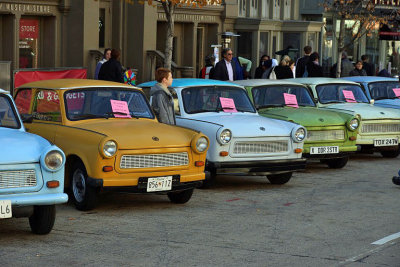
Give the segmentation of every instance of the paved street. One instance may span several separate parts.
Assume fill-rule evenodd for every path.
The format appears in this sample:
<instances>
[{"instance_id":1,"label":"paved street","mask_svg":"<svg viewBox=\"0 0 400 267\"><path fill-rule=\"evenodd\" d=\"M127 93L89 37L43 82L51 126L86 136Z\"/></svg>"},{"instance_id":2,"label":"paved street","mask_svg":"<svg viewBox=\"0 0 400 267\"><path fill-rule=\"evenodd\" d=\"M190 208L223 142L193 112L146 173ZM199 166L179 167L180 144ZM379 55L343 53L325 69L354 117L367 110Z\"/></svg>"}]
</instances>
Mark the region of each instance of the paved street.
<instances>
[{"instance_id":1,"label":"paved street","mask_svg":"<svg viewBox=\"0 0 400 267\"><path fill-rule=\"evenodd\" d=\"M31 235L27 219L0 220L0 261L3 266L103 265L110 266L323 266L400 266L400 238L377 245L372 243L390 235L400 232L400 186L392 185L391 178L400 168L400 159L383 159L379 154L354 156L343 170L332 170L317 162L312 162L305 172L295 174L293 179L284 186L270 185L265 177L243 177L219 176L215 188L207 190L196 190L190 202L185 205L170 204L166 196L107 193L102 195L98 208L90 212L81 212L74 209L72 205L59 206L56 223L52 232L46 236Z\"/></svg>"}]
</instances>

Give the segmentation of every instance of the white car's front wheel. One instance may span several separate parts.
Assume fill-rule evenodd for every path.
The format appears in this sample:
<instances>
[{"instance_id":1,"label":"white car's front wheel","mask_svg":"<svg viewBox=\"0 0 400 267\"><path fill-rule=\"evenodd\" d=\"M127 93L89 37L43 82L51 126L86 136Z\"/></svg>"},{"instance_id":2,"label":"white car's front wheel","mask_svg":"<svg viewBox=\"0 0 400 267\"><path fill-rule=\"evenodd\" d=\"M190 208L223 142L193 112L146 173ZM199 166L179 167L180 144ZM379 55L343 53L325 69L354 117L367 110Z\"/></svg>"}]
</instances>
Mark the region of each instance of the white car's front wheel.
<instances>
[{"instance_id":1,"label":"white car's front wheel","mask_svg":"<svg viewBox=\"0 0 400 267\"><path fill-rule=\"evenodd\" d=\"M34 210L33 214L29 217L29 222L31 229L33 233L42 235L50 233L54 225L56 214L56 209L55 205L45 205L41 206L34 206Z\"/></svg>"},{"instance_id":2,"label":"white car's front wheel","mask_svg":"<svg viewBox=\"0 0 400 267\"><path fill-rule=\"evenodd\" d=\"M290 180L292 176L292 172L287 172L289 173L277 174L271 175L267 175L267 177L271 184L276 184L281 185L286 183Z\"/></svg>"}]
</instances>

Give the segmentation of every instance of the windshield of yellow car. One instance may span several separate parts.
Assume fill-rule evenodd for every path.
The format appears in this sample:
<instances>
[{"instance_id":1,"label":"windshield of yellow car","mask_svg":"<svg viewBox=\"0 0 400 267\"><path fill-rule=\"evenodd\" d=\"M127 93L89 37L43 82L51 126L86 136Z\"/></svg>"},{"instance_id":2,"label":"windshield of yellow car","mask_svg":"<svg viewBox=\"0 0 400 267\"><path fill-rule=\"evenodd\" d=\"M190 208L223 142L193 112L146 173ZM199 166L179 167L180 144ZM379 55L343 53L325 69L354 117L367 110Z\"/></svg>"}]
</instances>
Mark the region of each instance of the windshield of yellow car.
<instances>
[{"instance_id":1,"label":"windshield of yellow car","mask_svg":"<svg viewBox=\"0 0 400 267\"><path fill-rule=\"evenodd\" d=\"M229 104L239 112L248 112L255 113L256 111L244 89L235 87L221 86L203 86L201 87L194 87L186 88L182 90L182 97L184 108L186 113L191 114L199 113L204 112L219 112L223 111L227 112L228 108L224 108L224 102Z\"/></svg>"},{"instance_id":2,"label":"windshield of yellow car","mask_svg":"<svg viewBox=\"0 0 400 267\"><path fill-rule=\"evenodd\" d=\"M9 97L7 95L1 94L0 95L0 127L2 127L18 129L21 127L20 122L16 114L16 112Z\"/></svg>"},{"instance_id":3,"label":"windshield of yellow car","mask_svg":"<svg viewBox=\"0 0 400 267\"><path fill-rule=\"evenodd\" d=\"M393 99L398 98L395 93L396 92L392 89L396 89L400 88L400 83L395 81L384 81L380 82L375 82L371 83L368 85L371 96L371 98L376 100L383 99Z\"/></svg>"},{"instance_id":4,"label":"windshield of yellow car","mask_svg":"<svg viewBox=\"0 0 400 267\"><path fill-rule=\"evenodd\" d=\"M369 102L366 96L359 85L347 84L325 84L323 85L317 85L316 89L318 96L319 102L323 104L334 103L340 103L349 102L356 103L354 102L361 103L369 103Z\"/></svg>"},{"instance_id":5,"label":"windshield of yellow car","mask_svg":"<svg viewBox=\"0 0 400 267\"><path fill-rule=\"evenodd\" d=\"M149 104L144 95L140 91L130 90L123 88L92 88L88 89L80 89L70 90L64 93L64 99L67 117L70 120L78 120L98 118L145 118L154 119L154 115L150 108Z\"/></svg>"},{"instance_id":6,"label":"windshield of yellow car","mask_svg":"<svg viewBox=\"0 0 400 267\"><path fill-rule=\"evenodd\" d=\"M252 88L251 92L253 97L254 103L257 108L270 107L279 107L289 105L285 97L285 94L295 95L297 102L299 106L315 106L315 105L309 92L307 89L301 86L285 85L283 86L277 85L273 86L261 86Z\"/></svg>"}]
</instances>

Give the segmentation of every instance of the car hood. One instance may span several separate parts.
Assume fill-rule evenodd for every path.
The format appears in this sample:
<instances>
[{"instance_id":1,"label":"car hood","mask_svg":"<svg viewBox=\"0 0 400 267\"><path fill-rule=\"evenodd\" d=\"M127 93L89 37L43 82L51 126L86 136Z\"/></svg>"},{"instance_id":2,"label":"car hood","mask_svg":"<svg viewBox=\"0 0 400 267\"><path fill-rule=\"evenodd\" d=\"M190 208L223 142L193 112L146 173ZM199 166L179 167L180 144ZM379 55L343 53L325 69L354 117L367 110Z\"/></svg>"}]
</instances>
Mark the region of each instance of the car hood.
<instances>
[{"instance_id":1,"label":"car hood","mask_svg":"<svg viewBox=\"0 0 400 267\"><path fill-rule=\"evenodd\" d=\"M387 108L391 108L400 109L400 99L383 99L379 100L376 100L375 103L376 106Z\"/></svg>"},{"instance_id":2,"label":"car hood","mask_svg":"<svg viewBox=\"0 0 400 267\"><path fill-rule=\"evenodd\" d=\"M271 136L288 136L296 125L293 123L264 117L257 114L245 113L210 113L202 115L197 115L190 118L190 119L199 120L205 122L211 123L226 128L230 129L235 137L246 137ZM260 129L264 127L264 130Z\"/></svg>"},{"instance_id":3,"label":"car hood","mask_svg":"<svg viewBox=\"0 0 400 267\"><path fill-rule=\"evenodd\" d=\"M164 124L152 120L140 119L108 119L107 121L99 120L86 121L81 124L75 126L81 129L92 131L102 134L116 141L119 149L140 149L166 147L175 147L190 146L190 142L197 133L198 132L181 127Z\"/></svg>"},{"instance_id":4,"label":"car hood","mask_svg":"<svg viewBox=\"0 0 400 267\"><path fill-rule=\"evenodd\" d=\"M45 149L52 145L51 143L45 139L39 136L19 130L0 127L0 140L2 141L0 157L0 164L14 164L27 163L38 162L43 152L44 154Z\"/></svg>"},{"instance_id":5,"label":"car hood","mask_svg":"<svg viewBox=\"0 0 400 267\"><path fill-rule=\"evenodd\" d=\"M400 119L400 114L399 110L387 108L380 107L365 103L340 103L338 104L332 104L325 106L326 108L339 110L350 111L354 112L356 114L360 114L362 120L375 119Z\"/></svg>"},{"instance_id":6,"label":"car hood","mask_svg":"<svg viewBox=\"0 0 400 267\"><path fill-rule=\"evenodd\" d=\"M314 107L300 107L296 109L289 107L278 107L276 108L267 108L259 110L259 114L280 119L294 122L300 124L304 126L334 126L343 125L353 116L340 112L333 111Z\"/></svg>"}]
</instances>

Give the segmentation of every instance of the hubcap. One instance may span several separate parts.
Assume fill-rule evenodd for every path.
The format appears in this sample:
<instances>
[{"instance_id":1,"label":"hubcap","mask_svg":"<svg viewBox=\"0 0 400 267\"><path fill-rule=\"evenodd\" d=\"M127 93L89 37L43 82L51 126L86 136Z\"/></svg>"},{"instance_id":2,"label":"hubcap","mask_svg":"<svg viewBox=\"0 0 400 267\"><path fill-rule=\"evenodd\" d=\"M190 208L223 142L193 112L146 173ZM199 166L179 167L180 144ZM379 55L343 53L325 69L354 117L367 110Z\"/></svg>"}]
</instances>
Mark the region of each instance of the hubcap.
<instances>
[{"instance_id":1,"label":"hubcap","mask_svg":"<svg viewBox=\"0 0 400 267\"><path fill-rule=\"evenodd\" d=\"M78 169L74 172L73 176L72 187L74 198L75 198L77 202L83 202L85 195L85 190L86 186L85 181L85 177L82 171L83 170Z\"/></svg>"}]
</instances>

